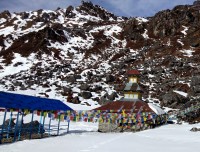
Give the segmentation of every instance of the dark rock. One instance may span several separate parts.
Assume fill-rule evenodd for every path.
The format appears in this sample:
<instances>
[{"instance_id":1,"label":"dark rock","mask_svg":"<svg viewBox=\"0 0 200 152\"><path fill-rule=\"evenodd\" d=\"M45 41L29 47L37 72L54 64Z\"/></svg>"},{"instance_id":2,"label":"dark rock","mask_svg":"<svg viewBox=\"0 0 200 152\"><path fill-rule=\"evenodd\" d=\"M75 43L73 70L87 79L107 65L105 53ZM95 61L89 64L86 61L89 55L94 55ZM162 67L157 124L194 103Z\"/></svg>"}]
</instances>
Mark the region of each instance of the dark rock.
<instances>
[{"instance_id":1,"label":"dark rock","mask_svg":"<svg viewBox=\"0 0 200 152\"><path fill-rule=\"evenodd\" d=\"M106 75L106 82L114 82L115 81L115 77L111 75Z\"/></svg>"},{"instance_id":2,"label":"dark rock","mask_svg":"<svg viewBox=\"0 0 200 152\"><path fill-rule=\"evenodd\" d=\"M200 42L196 40L197 41L193 41L189 44L193 47L199 47L200 46Z\"/></svg>"},{"instance_id":3,"label":"dark rock","mask_svg":"<svg viewBox=\"0 0 200 152\"><path fill-rule=\"evenodd\" d=\"M81 79L81 75L74 75L75 79Z\"/></svg>"},{"instance_id":4,"label":"dark rock","mask_svg":"<svg viewBox=\"0 0 200 152\"><path fill-rule=\"evenodd\" d=\"M20 88L20 90L26 90L26 87L23 85L21 85Z\"/></svg>"},{"instance_id":5,"label":"dark rock","mask_svg":"<svg viewBox=\"0 0 200 152\"><path fill-rule=\"evenodd\" d=\"M15 90L14 86L12 86L7 90L10 91L15 91Z\"/></svg>"},{"instance_id":6,"label":"dark rock","mask_svg":"<svg viewBox=\"0 0 200 152\"><path fill-rule=\"evenodd\" d=\"M200 85L200 76L193 76L191 79L191 86L195 86Z\"/></svg>"},{"instance_id":7,"label":"dark rock","mask_svg":"<svg viewBox=\"0 0 200 152\"><path fill-rule=\"evenodd\" d=\"M14 120L16 119L10 119L12 120L8 119L7 119L4 124L5 129L6 128L9 126L9 123L11 128L15 126Z\"/></svg>"},{"instance_id":8,"label":"dark rock","mask_svg":"<svg viewBox=\"0 0 200 152\"><path fill-rule=\"evenodd\" d=\"M113 94L107 95L107 98L112 101L117 97L118 97L117 93L115 92L111 93Z\"/></svg>"},{"instance_id":9,"label":"dark rock","mask_svg":"<svg viewBox=\"0 0 200 152\"><path fill-rule=\"evenodd\" d=\"M51 89L48 89L44 92L51 92Z\"/></svg>"},{"instance_id":10,"label":"dark rock","mask_svg":"<svg viewBox=\"0 0 200 152\"><path fill-rule=\"evenodd\" d=\"M92 96L91 92L85 91L84 90L81 94L81 96L85 99L90 99Z\"/></svg>"},{"instance_id":11,"label":"dark rock","mask_svg":"<svg viewBox=\"0 0 200 152\"><path fill-rule=\"evenodd\" d=\"M63 92L72 92L71 88L69 87L64 87L62 88Z\"/></svg>"},{"instance_id":12,"label":"dark rock","mask_svg":"<svg viewBox=\"0 0 200 152\"><path fill-rule=\"evenodd\" d=\"M195 132L200 131L200 128L193 127L190 131Z\"/></svg>"},{"instance_id":13,"label":"dark rock","mask_svg":"<svg viewBox=\"0 0 200 152\"><path fill-rule=\"evenodd\" d=\"M71 76L67 78L67 82L71 82L72 83L76 82L76 80L74 76Z\"/></svg>"},{"instance_id":14,"label":"dark rock","mask_svg":"<svg viewBox=\"0 0 200 152\"><path fill-rule=\"evenodd\" d=\"M25 12L23 12L22 15L22 19L28 19L29 15L29 13Z\"/></svg>"},{"instance_id":15,"label":"dark rock","mask_svg":"<svg viewBox=\"0 0 200 152\"><path fill-rule=\"evenodd\" d=\"M11 17L11 13L7 10L4 11L0 13L0 18L10 18Z\"/></svg>"},{"instance_id":16,"label":"dark rock","mask_svg":"<svg viewBox=\"0 0 200 152\"><path fill-rule=\"evenodd\" d=\"M82 90L88 91L90 87L88 84L82 84L80 87L81 91Z\"/></svg>"},{"instance_id":17,"label":"dark rock","mask_svg":"<svg viewBox=\"0 0 200 152\"><path fill-rule=\"evenodd\" d=\"M28 134L26 133L30 132L30 128L31 130L30 126L32 125L32 133L44 133L45 131L43 125L41 124L36 120L35 121L28 123L22 124L21 133L20 131L21 135ZM40 125L40 129L39 127Z\"/></svg>"},{"instance_id":18,"label":"dark rock","mask_svg":"<svg viewBox=\"0 0 200 152\"><path fill-rule=\"evenodd\" d=\"M49 14L45 13L43 13L42 17L43 21L48 21L50 18Z\"/></svg>"},{"instance_id":19,"label":"dark rock","mask_svg":"<svg viewBox=\"0 0 200 152\"><path fill-rule=\"evenodd\" d=\"M193 5L197 5L200 6L200 1L198 0L197 0L193 2Z\"/></svg>"},{"instance_id":20,"label":"dark rock","mask_svg":"<svg viewBox=\"0 0 200 152\"><path fill-rule=\"evenodd\" d=\"M72 99L72 103L76 104L80 104L81 102L79 99L79 97L75 97Z\"/></svg>"},{"instance_id":21,"label":"dark rock","mask_svg":"<svg viewBox=\"0 0 200 152\"><path fill-rule=\"evenodd\" d=\"M96 85L92 88L93 93L94 92L97 92L102 90L102 86Z\"/></svg>"},{"instance_id":22,"label":"dark rock","mask_svg":"<svg viewBox=\"0 0 200 152\"><path fill-rule=\"evenodd\" d=\"M18 81L14 81L12 82L14 86L22 86L22 82Z\"/></svg>"},{"instance_id":23,"label":"dark rock","mask_svg":"<svg viewBox=\"0 0 200 152\"><path fill-rule=\"evenodd\" d=\"M65 16L69 18L73 18L76 14L72 12L74 8L72 7L74 6L70 6L66 9Z\"/></svg>"},{"instance_id":24,"label":"dark rock","mask_svg":"<svg viewBox=\"0 0 200 152\"><path fill-rule=\"evenodd\" d=\"M200 93L200 85L198 86L194 86L193 89L194 93Z\"/></svg>"},{"instance_id":25,"label":"dark rock","mask_svg":"<svg viewBox=\"0 0 200 152\"><path fill-rule=\"evenodd\" d=\"M188 97L184 97L184 96L178 94L171 91L162 96L162 101L161 105L163 106L172 107L170 108L174 108L176 107L177 109L177 105L179 105L187 102L188 101L189 101Z\"/></svg>"}]
</instances>

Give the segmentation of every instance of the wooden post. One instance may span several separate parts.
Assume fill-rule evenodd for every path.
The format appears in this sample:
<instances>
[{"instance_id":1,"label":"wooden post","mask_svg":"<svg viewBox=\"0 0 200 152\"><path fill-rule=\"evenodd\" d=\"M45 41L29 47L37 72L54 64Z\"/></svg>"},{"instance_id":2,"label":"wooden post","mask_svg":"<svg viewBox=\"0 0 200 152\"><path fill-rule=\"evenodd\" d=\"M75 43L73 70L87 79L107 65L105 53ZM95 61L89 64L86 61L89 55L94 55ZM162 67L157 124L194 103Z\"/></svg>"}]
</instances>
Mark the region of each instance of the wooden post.
<instances>
[{"instance_id":1,"label":"wooden post","mask_svg":"<svg viewBox=\"0 0 200 152\"><path fill-rule=\"evenodd\" d=\"M7 133L7 140L9 137L10 127L12 119L12 111L11 111L9 123Z\"/></svg>"},{"instance_id":2,"label":"wooden post","mask_svg":"<svg viewBox=\"0 0 200 152\"><path fill-rule=\"evenodd\" d=\"M3 131L5 123L6 116L7 112L7 109L5 109L3 122L0 136L0 145L2 143L3 135Z\"/></svg>"},{"instance_id":3,"label":"wooden post","mask_svg":"<svg viewBox=\"0 0 200 152\"><path fill-rule=\"evenodd\" d=\"M60 123L60 116L62 115L59 115L58 126L57 135L59 135Z\"/></svg>"},{"instance_id":4,"label":"wooden post","mask_svg":"<svg viewBox=\"0 0 200 152\"><path fill-rule=\"evenodd\" d=\"M32 133L33 123L34 111L32 111L32 115L30 127L29 129L30 129L29 139L33 138L32 137Z\"/></svg>"},{"instance_id":5,"label":"wooden post","mask_svg":"<svg viewBox=\"0 0 200 152\"><path fill-rule=\"evenodd\" d=\"M21 112L22 115L20 125L18 137L18 139L19 141L21 137L21 133L23 122L23 118L24 114L25 113Z\"/></svg>"},{"instance_id":6,"label":"wooden post","mask_svg":"<svg viewBox=\"0 0 200 152\"><path fill-rule=\"evenodd\" d=\"M13 142L14 141L15 142L16 141L16 137L18 129L18 124L19 116L19 112L18 110L16 123L15 125L14 136Z\"/></svg>"}]
</instances>

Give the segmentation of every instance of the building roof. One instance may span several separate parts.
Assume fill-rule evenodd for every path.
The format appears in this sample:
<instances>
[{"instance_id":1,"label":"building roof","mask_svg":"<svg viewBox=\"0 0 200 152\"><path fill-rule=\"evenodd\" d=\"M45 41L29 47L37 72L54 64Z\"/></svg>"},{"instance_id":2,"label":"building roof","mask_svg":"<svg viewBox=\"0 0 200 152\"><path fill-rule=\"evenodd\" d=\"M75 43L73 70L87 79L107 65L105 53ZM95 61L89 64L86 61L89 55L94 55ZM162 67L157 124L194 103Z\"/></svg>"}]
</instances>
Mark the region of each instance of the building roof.
<instances>
[{"instance_id":1,"label":"building roof","mask_svg":"<svg viewBox=\"0 0 200 152\"><path fill-rule=\"evenodd\" d=\"M139 92L137 91L143 92L143 89L137 84L139 83L127 83L124 88L124 91L128 91Z\"/></svg>"},{"instance_id":2,"label":"building roof","mask_svg":"<svg viewBox=\"0 0 200 152\"><path fill-rule=\"evenodd\" d=\"M31 96L18 94L11 93L5 92L0 91L0 107L12 109L20 109L37 110L42 110L49 111L53 110L54 111L58 111L63 110L61 111L73 110L68 106L66 105L62 102L58 100L52 99L43 98Z\"/></svg>"},{"instance_id":3,"label":"building roof","mask_svg":"<svg viewBox=\"0 0 200 152\"><path fill-rule=\"evenodd\" d=\"M129 70L128 72L127 70L127 75L140 75L140 72L137 70Z\"/></svg>"},{"instance_id":4,"label":"building roof","mask_svg":"<svg viewBox=\"0 0 200 152\"><path fill-rule=\"evenodd\" d=\"M141 100L137 100L139 101L131 101L133 102L127 101L120 101L110 102L102 106L95 109L93 110L97 110L106 111L111 110L115 113L120 111L121 110L126 110L124 111L128 113L131 112L138 113L139 111L142 112L154 112L148 105L148 104Z\"/></svg>"},{"instance_id":5,"label":"building roof","mask_svg":"<svg viewBox=\"0 0 200 152\"><path fill-rule=\"evenodd\" d=\"M148 103L149 107L158 115L166 114L166 112L164 110L152 103Z\"/></svg>"}]
</instances>

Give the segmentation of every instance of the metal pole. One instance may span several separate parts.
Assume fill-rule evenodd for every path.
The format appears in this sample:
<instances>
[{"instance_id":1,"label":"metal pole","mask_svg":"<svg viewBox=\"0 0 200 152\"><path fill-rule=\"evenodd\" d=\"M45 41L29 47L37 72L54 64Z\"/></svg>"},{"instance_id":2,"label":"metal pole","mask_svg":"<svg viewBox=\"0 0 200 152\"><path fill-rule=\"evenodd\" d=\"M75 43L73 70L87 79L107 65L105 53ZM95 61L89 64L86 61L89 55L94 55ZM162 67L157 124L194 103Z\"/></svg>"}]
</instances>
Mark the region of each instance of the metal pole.
<instances>
[{"instance_id":1,"label":"metal pole","mask_svg":"<svg viewBox=\"0 0 200 152\"><path fill-rule=\"evenodd\" d=\"M45 120L45 115L43 115L43 123L41 133L41 138L43 138L43 132Z\"/></svg>"},{"instance_id":2,"label":"metal pole","mask_svg":"<svg viewBox=\"0 0 200 152\"><path fill-rule=\"evenodd\" d=\"M42 116L44 115L42 110L42 113L40 117L39 127L38 130L38 134L40 134L40 129L42 121Z\"/></svg>"},{"instance_id":3,"label":"metal pole","mask_svg":"<svg viewBox=\"0 0 200 152\"><path fill-rule=\"evenodd\" d=\"M59 114L58 126L57 135L59 135L60 123L60 116Z\"/></svg>"},{"instance_id":4,"label":"metal pole","mask_svg":"<svg viewBox=\"0 0 200 152\"><path fill-rule=\"evenodd\" d=\"M7 109L5 109L3 122L2 127L1 133L0 136L0 145L2 143L3 135L3 131L5 123L6 116L7 112Z\"/></svg>"},{"instance_id":5,"label":"metal pole","mask_svg":"<svg viewBox=\"0 0 200 152\"><path fill-rule=\"evenodd\" d=\"M23 119L24 113L22 111L21 115L22 114L20 125L19 131L18 140L20 140L21 136L21 132L23 123Z\"/></svg>"},{"instance_id":6,"label":"metal pole","mask_svg":"<svg viewBox=\"0 0 200 152\"><path fill-rule=\"evenodd\" d=\"M69 132L69 128L70 120L68 120L68 124L67 133Z\"/></svg>"},{"instance_id":7,"label":"metal pole","mask_svg":"<svg viewBox=\"0 0 200 152\"><path fill-rule=\"evenodd\" d=\"M11 111L9 123L7 133L7 138L9 138L10 127L12 119L12 111Z\"/></svg>"},{"instance_id":8,"label":"metal pole","mask_svg":"<svg viewBox=\"0 0 200 152\"><path fill-rule=\"evenodd\" d=\"M18 124L19 116L19 112L18 110L16 123L15 125L14 136L13 142L14 141L15 142L16 141L16 137L18 129Z\"/></svg>"},{"instance_id":9,"label":"metal pole","mask_svg":"<svg viewBox=\"0 0 200 152\"><path fill-rule=\"evenodd\" d=\"M49 126L49 137L50 135L50 131L51 123L51 119L52 119L50 115Z\"/></svg>"},{"instance_id":10,"label":"metal pole","mask_svg":"<svg viewBox=\"0 0 200 152\"><path fill-rule=\"evenodd\" d=\"M29 139L33 138L32 137L32 133L33 123L34 111L32 111L32 116L31 120L30 129Z\"/></svg>"}]
</instances>

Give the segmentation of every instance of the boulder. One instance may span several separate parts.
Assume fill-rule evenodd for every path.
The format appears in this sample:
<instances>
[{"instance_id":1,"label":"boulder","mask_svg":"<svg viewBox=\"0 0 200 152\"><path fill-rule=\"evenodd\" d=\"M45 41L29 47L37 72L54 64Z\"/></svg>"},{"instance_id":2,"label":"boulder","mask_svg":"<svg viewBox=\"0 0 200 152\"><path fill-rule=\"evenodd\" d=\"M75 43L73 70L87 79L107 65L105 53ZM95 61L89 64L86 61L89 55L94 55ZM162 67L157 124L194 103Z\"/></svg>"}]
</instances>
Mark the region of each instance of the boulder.
<instances>
[{"instance_id":1,"label":"boulder","mask_svg":"<svg viewBox=\"0 0 200 152\"><path fill-rule=\"evenodd\" d=\"M20 88L20 90L26 90L26 87L23 85L21 85Z\"/></svg>"},{"instance_id":2,"label":"boulder","mask_svg":"<svg viewBox=\"0 0 200 152\"><path fill-rule=\"evenodd\" d=\"M115 92L111 93L113 94L107 95L107 97L108 99L113 101L116 97L118 97L117 93Z\"/></svg>"},{"instance_id":3,"label":"boulder","mask_svg":"<svg viewBox=\"0 0 200 152\"><path fill-rule=\"evenodd\" d=\"M80 98L76 96L76 98L75 96L72 100L72 103L76 104L80 104L82 102L78 99Z\"/></svg>"},{"instance_id":4,"label":"boulder","mask_svg":"<svg viewBox=\"0 0 200 152\"><path fill-rule=\"evenodd\" d=\"M82 78L81 75L74 75L75 79L81 79Z\"/></svg>"},{"instance_id":5,"label":"boulder","mask_svg":"<svg viewBox=\"0 0 200 152\"><path fill-rule=\"evenodd\" d=\"M7 119L4 124L4 128L7 128L9 125L10 122L10 126L11 128L15 126L14 120L16 119L10 119L12 120L8 119Z\"/></svg>"},{"instance_id":6,"label":"boulder","mask_svg":"<svg viewBox=\"0 0 200 152\"><path fill-rule=\"evenodd\" d=\"M188 97L184 97L184 96L178 94L171 91L165 94L161 97L162 99L162 106L165 106L173 108L179 108L176 106L180 106L180 105L187 102L188 101L189 101Z\"/></svg>"},{"instance_id":7,"label":"boulder","mask_svg":"<svg viewBox=\"0 0 200 152\"><path fill-rule=\"evenodd\" d=\"M190 131L195 132L200 131L200 128L193 127Z\"/></svg>"},{"instance_id":8,"label":"boulder","mask_svg":"<svg viewBox=\"0 0 200 152\"><path fill-rule=\"evenodd\" d=\"M198 86L194 86L193 89L194 93L200 93L200 85Z\"/></svg>"},{"instance_id":9,"label":"boulder","mask_svg":"<svg viewBox=\"0 0 200 152\"><path fill-rule=\"evenodd\" d=\"M81 91L82 90L88 91L90 87L89 85L85 83L86 84L82 84L80 87Z\"/></svg>"},{"instance_id":10,"label":"boulder","mask_svg":"<svg viewBox=\"0 0 200 152\"><path fill-rule=\"evenodd\" d=\"M46 132L45 131L43 125L41 124L36 120L35 121L28 123L22 124L21 133L21 135L26 134L31 131L30 130L30 128L31 130L30 125L32 125L32 133L39 133L37 132L42 133ZM40 125L40 129L39 131L39 127Z\"/></svg>"},{"instance_id":11,"label":"boulder","mask_svg":"<svg viewBox=\"0 0 200 152\"><path fill-rule=\"evenodd\" d=\"M102 86L99 85L95 85L92 90L93 92L97 92L102 90Z\"/></svg>"},{"instance_id":12,"label":"boulder","mask_svg":"<svg viewBox=\"0 0 200 152\"><path fill-rule=\"evenodd\" d=\"M191 86L195 86L200 85L200 76L193 76L191 79Z\"/></svg>"},{"instance_id":13,"label":"boulder","mask_svg":"<svg viewBox=\"0 0 200 152\"><path fill-rule=\"evenodd\" d=\"M71 92L72 91L70 87L64 87L62 88L63 92Z\"/></svg>"},{"instance_id":14,"label":"boulder","mask_svg":"<svg viewBox=\"0 0 200 152\"><path fill-rule=\"evenodd\" d=\"M81 94L81 96L85 99L90 99L92 96L91 92L85 91L84 90Z\"/></svg>"},{"instance_id":15,"label":"boulder","mask_svg":"<svg viewBox=\"0 0 200 152\"><path fill-rule=\"evenodd\" d=\"M76 80L74 76L71 76L67 78L67 82L74 83Z\"/></svg>"},{"instance_id":16,"label":"boulder","mask_svg":"<svg viewBox=\"0 0 200 152\"><path fill-rule=\"evenodd\" d=\"M115 80L114 76L110 75L106 75L106 82L113 82Z\"/></svg>"}]
</instances>

